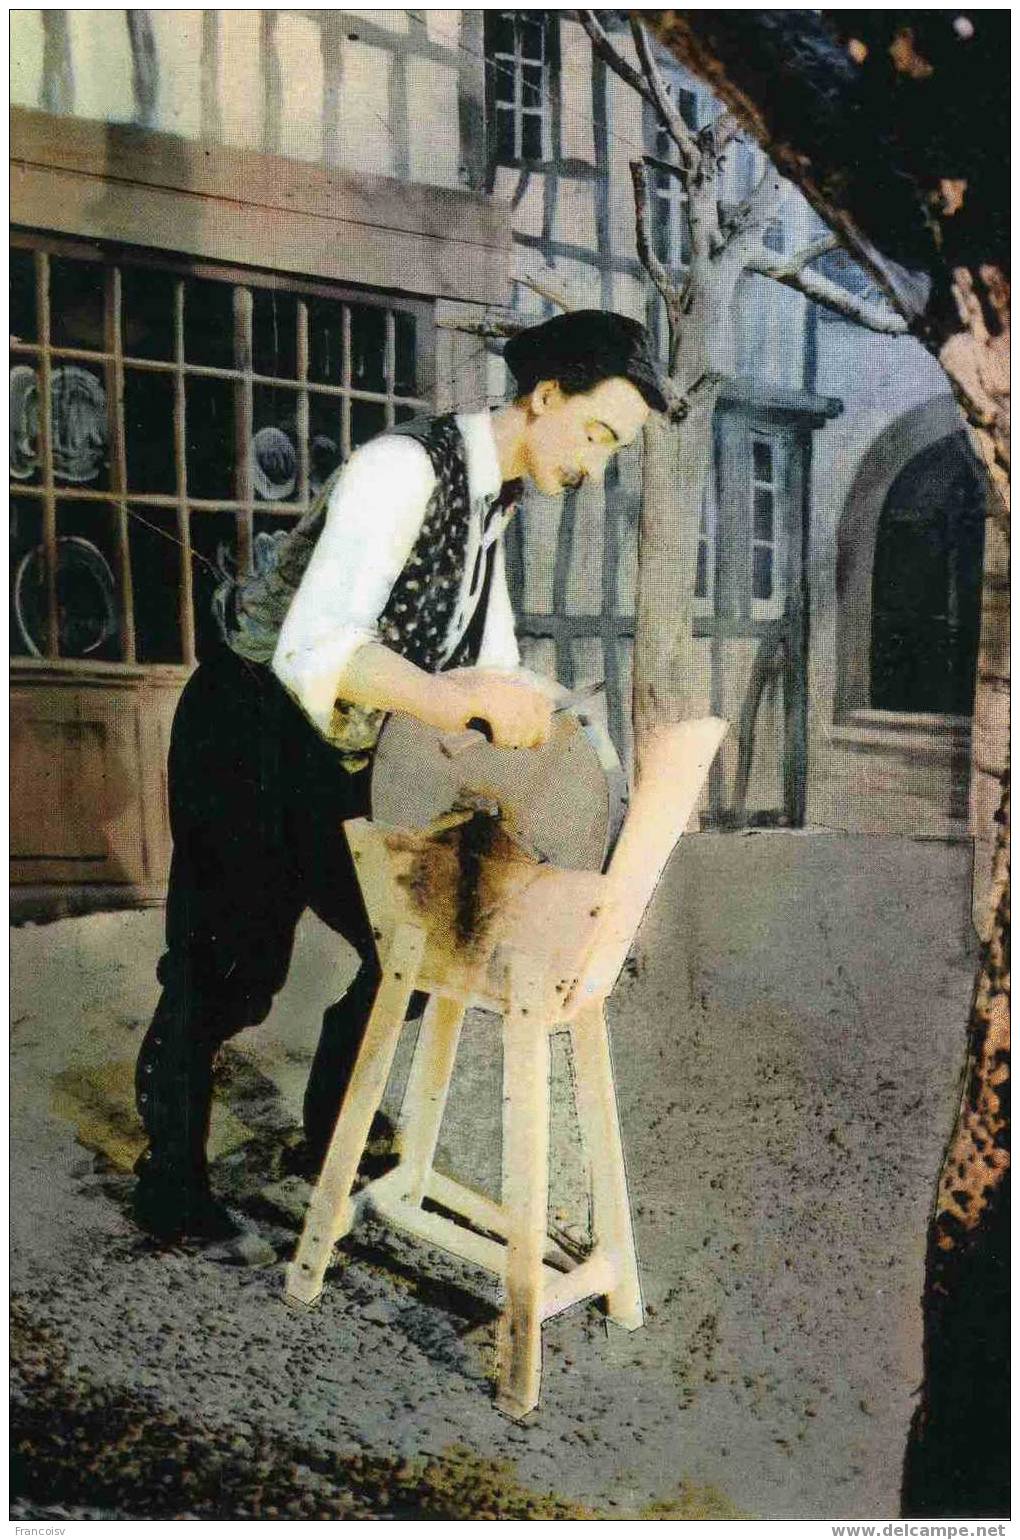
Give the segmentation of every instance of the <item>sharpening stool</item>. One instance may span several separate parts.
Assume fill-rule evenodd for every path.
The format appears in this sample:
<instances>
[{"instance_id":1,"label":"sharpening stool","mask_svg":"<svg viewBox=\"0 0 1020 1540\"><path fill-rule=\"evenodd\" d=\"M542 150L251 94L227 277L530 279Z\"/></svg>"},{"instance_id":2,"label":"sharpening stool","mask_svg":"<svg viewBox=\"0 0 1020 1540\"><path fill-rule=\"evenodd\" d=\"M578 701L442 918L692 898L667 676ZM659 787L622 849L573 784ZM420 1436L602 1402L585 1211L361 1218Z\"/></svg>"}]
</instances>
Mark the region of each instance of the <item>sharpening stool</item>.
<instances>
[{"instance_id":1,"label":"sharpening stool","mask_svg":"<svg viewBox=\"0 0 1020 1540\"><path fill-rule=\"evenodd\" d=\"M395 1226L499 1276L506 1301L498 1328L496 1407L515 1419L523 1418L540 1399L542 1321L591 1296L605 1296L609 1318L630 1330L642 1325L643 1313L612 1070L605 1007L662 871L692 814L727 724L715 717L678 724L655 735L644 754L642 779L606 873L573 871L539 863L507 839L482 858L481 930L467 941L457 931L450 895L457 893L457 850L433 832L400 830L359 819L345 825L368 912L379 941L382 977L355 1068L286 1282L287 1298L309 1306L318 1298L333 1250L365 1205ZM472 1004L498 1012L503 1020L502 1202L497 1203L433 1169L434 1157L464 1015ZM594 1245L590 1255L576 1265L547 1235L550 1035L563 1029L570 1033L579 1123L590 1172ZM397 1127L395 1168L351 1194L373 1117L382 1100L412 991L429 994ZM427 1199L465 1222L423 1208Z\"/></svg>"}]
</instances>

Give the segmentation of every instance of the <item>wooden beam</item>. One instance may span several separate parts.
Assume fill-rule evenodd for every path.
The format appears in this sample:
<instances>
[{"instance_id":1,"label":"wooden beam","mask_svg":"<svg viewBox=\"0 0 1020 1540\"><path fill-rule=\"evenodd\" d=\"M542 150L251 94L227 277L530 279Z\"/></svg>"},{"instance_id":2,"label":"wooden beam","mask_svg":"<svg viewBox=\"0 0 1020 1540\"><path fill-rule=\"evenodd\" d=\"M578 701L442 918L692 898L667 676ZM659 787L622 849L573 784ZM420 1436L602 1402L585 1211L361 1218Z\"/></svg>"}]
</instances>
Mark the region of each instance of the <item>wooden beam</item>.
<instances>
[{"instance_id":1,"label":"wooden beam","mask_svg":"<svg viewBox=\"0 0 1020 1540\"><path fill-rule=\"evenodd\" d=\"M12 223L104 239L114 239L201 256L482 303L509 302L510 206L472 191L420 185L380 176L334 171L272 155L189 142L172 135L15 108L11 121Z\"/></svg>"}]
</instances>

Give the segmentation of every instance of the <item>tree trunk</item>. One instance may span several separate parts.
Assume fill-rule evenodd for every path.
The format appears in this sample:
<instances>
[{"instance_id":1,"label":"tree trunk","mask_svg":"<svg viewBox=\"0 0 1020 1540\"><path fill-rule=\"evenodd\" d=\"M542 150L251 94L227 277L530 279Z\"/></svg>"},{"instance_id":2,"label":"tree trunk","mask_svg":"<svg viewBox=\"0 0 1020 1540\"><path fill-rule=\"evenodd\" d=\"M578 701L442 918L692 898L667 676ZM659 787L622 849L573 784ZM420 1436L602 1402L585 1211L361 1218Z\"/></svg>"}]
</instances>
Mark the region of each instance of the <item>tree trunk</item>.
<instances>
[{"instance_id":1,"label":"tree trunk","mask_svg":"<svg viewBox=\"0 0 1020 1540\"><path fill-rule=\"evenodd\" d=\"M994 917L981 956L967 1034L967 1053L959 1112L943 1165L928 1240L924 1292L924 1375L920 1400L912 1421L904 1469L902 1512L909 1517L1004 1517L1009 1515L1009 1156L1008 1152L1009 1034L1009 798L1005 775L993 877Z\"/></svg>"},{"instance_id":2,"label":"tree trunk","mask_svg":"<svg viewBox=\"0 0 1020 1540\"><path fill-rule=\"evenodd\" d=\"M735 370L736 340L733 322L734 298L750 242L739 236L722 256L712 259L699 233L688 279L689 300L671 339L671 371L675 387L687 403L687 414L678 425L652 419L644 431L642 501L640 514L634 657L633 712L636 780L640 781L642 752L649 735L661 726L703 713L691 686L696 676L693 619L699 529L707 479L713 463L713 416L723 380ZM710 186L695 193L695 206L715 193Z\"/></svg>"},{"instance_id":3,"label":"tree trunk","mask_svg":"<svg viewBox=\"0 0 1020 1540\"><path fill-rule=\"evenodd\" d=\"M989 477L989 498L982 586L981 629L973 718L970 800L971 826L975 839L973 922L983 940L989 937L999 903L993 879L999 813L1004 811L1003 778L1009 754L1009 649L1010 287L1007 275L996 265L983 264L977 271L958 267L952 278L959 327L938 348L938 358L952 384L968 425L970 440Z\"/></svg>"},{"instance_id":4,"label":"tree trunk","mask_svg":"<svg viewBox=\"0 0 1020 1540\"><path fill-rule=\"evenodd\" d=\"M640 779L643 746L655 728L692 715L691 681L694 675L693 610L699 526L705 486L712 462L712 417L719 390L717 385L700 390L687 419L677 428L654 418L644 430L642 492L635 627L633 709L636 779Z\"/></svg>"}]
</instances>

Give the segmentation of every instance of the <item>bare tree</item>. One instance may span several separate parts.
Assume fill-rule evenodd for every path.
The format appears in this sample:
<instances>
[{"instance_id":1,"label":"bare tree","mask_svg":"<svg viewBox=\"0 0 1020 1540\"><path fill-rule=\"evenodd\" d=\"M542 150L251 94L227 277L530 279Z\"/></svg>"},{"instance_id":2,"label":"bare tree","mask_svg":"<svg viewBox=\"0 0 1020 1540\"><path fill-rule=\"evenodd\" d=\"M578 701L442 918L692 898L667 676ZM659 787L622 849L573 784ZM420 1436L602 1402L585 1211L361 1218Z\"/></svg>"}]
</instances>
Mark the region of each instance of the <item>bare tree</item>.
<instances>
[{"instance_id":1,"label":"bare tree","mask_svg":"<svg viewBox=\"0 0 1020 1540\"><path fill-rule=\"evenodd\" d=\"M860 300L811 266L841 242L829 235L789 257L778 257L764 245L764 233L780 213L790 186L767 160L758 183L741 203L730 207L720 199L727 154L742 128L728 111L700 130L691 129L674 103L655 56L655 44L638 18L630 24L638 65L625 56L593 10L578 15L599 57L651 107L675 151L675 161L645 155L631 161L638 254L663 302L668 326L668 371L676 393L670 422L653 421L645 432L634 664L633 715L637 774L645 739L658 725L690 715L696 557L701 509L712 458L712 418L723 382L737 371L735 300L738 284L748 273L766 276L873 330L897 334L907 330L905 319L890 307ZM690 258L681 276L671 274L656 252L649 224L649 171L677 178L683 188Z\"/></svg>"}]
</instances>

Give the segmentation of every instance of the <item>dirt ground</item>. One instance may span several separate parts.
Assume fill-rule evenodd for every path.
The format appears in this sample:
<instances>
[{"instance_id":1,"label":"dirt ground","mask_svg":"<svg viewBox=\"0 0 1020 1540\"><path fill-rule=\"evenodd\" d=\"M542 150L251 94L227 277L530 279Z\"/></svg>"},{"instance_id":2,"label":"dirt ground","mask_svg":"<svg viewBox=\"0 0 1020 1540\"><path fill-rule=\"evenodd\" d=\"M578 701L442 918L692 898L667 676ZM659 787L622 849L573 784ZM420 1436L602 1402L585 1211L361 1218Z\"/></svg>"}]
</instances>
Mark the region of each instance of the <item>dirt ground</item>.
<instances>
[{"instance_id":1,"label":"dirt ground","mask_svg":"<svg viewBox=\"0 0 1020 1540\"><path fill-rule=\"evenodd\" d=\"M975 952L968 919L969 851L966 844L813 834L690 837L671 863L611 1008L617 1082L648 1322L632 1334L607 1325L593 1301L545 1326L542 1405L523 1426L504 1420L490 1404L496 1286L486 1276L366 1221L340 1250L318 1307L302 1312L283 1303L282 1274L307 1193L278 1174L281 1148L297 1134L301 1096L323 1006L343 988L351 956L316 920L303 921L290 979L269 1020L225 1050L213 1139L215 1184L257 1225L264 1247L243 1267L182 1249L157 1251L127 1221L130 1163L142 1145L129 1094L134 1058L152 1007L162 925L159 912L96 915L13 931L12 1286L15 1308L15 1517L823 1518L896 1517L903 1447L920 1371L924 1223L956 1097ZM437 1164L494 1193L498 1168L499 1042L496 1018L470 1016ZM553 1220L583 1233L588 1219L563 1045L555 1040ZM415 1030L408 1027L387 1098L395 1109Z\"/></svg>"}]
</instances>

